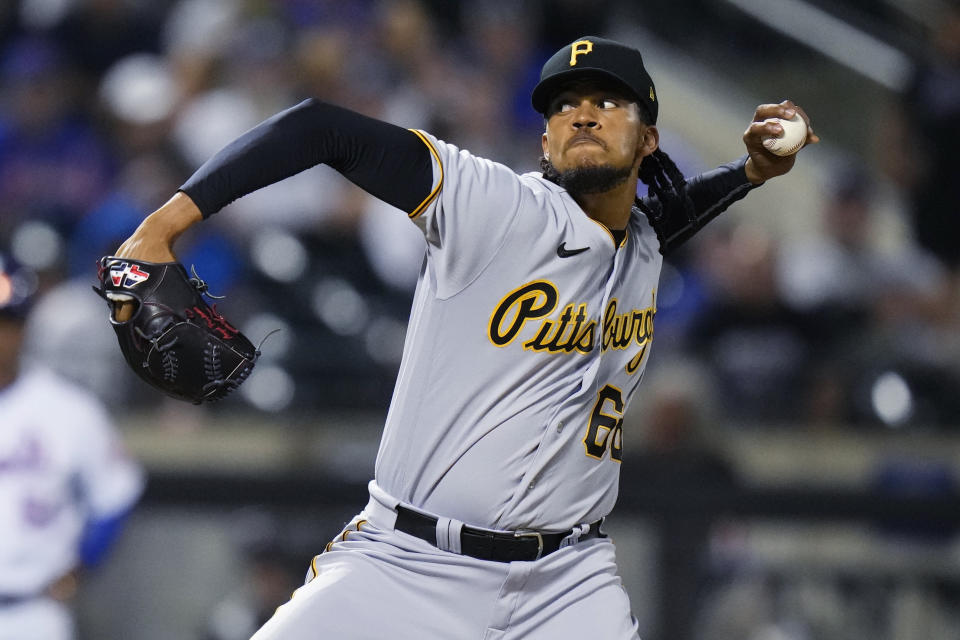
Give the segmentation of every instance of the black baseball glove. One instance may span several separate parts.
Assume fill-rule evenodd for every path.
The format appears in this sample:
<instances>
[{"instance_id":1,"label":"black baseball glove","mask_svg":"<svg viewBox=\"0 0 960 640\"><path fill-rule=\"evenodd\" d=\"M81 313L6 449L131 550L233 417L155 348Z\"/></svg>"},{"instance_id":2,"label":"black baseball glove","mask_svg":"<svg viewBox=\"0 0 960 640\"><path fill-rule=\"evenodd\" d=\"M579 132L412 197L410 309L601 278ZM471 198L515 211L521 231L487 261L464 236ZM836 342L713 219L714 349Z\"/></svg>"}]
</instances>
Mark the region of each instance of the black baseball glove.
<instances>
[{"instance_id":1,"label":"black baseball glove","mask_svg":"<svg viewBox=\"0 0 960 640\"><path fill-rule=\"evenodd\" d=\"M155 263L105 255L98 263L100 287L95 289L111 306L110 321L117 335L123 355L135 373L152 386L175 398L197 404L219 400L243 382L249 375L261 352L216 310L216 305L208 305L203 295L207 293L207 285L194 274L190 277L182 265L175 262ZM122 321L116 319L114 308L127 301L136 305L130 319Z\"/></svg>"}]
</instances>

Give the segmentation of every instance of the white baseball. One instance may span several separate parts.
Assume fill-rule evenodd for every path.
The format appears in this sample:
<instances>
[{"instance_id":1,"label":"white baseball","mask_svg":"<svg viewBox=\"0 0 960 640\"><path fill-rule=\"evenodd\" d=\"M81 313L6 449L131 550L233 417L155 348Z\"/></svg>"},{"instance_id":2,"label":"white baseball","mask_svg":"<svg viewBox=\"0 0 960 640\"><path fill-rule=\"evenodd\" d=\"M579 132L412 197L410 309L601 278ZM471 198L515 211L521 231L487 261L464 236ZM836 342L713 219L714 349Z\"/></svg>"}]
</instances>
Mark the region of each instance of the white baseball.
<instances>
[{"instance_id":1,"label":"white baseball","mask_svg":"<svg viewBox=\"0 0 960 640\"><path fill-rule=\"evenodd\" d=\"M808 131L806 123L798 113L788 120L777 118L768 119L764 122L776 122L782 126L784 132L778 137L764 137L762 143L765 148L772 153L779 156L787 156L796 153L805 143Z\"/></svg>"}]
</instances>

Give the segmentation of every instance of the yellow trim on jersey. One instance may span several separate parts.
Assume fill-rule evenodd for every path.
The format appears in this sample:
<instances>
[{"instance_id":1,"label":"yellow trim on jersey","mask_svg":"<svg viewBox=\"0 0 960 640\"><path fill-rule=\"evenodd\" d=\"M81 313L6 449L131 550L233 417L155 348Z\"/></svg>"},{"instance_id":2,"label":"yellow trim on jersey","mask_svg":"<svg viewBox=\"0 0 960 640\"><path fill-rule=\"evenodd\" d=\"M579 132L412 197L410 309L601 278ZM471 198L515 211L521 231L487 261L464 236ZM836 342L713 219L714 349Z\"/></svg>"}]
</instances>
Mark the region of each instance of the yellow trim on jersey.
<instances>
[{"instance_id":1,"label":"yellow trim on jersey","mask_svg":"<svg viewBox=\"0 0 960 640\"><path fill-rule=\"evenodd\" d=\"M362 525L366 524L367 520L363 520L359 520L356 524L356 529L350 529L348 528L343 531L341 539L342 541L346 541L348 534L352 532L360 532Z\"/></svg>"},{"instance_id":2,"label":"yellow trim on jersey","mask_svg":"<svg viewBox=\"0 0 960 640\"><path fill-rule=\"evenodd\" d=\"M426 145L435 159L438 165L440 173L439 179L436 186L422 203L412 212L408 214L409 218L413 219L419 216L436 197L442 187L444 179L444 169L438 153L432 143L419 131L412 129L408 129L413 133Z\"/></svg>"},{"instance_id":3,"label":"yellow trim on jersey","mask_svg":"<svg viewBox=\"0 0 960 640\"><path fill-rule=\"evenodd\" d=\"M604 224L592 218L588 214L587 218L602 228L610 237L613 244L618 248L622 248L626 243L627 239L629 235L629 228L625 226L623 239L618 246L616 243L616 239L612 231Z\"/></svg>"},{"instance_id":4,"label":"yellow trim on jersey","mask_svg":"<svg viewBox=\"0 0 960 640\"><path fill-rule=\"evenodd\" d=\"M365 519L357 521L356 525L356 529L350 529L349 526L345 529L343 531L339 537L339 540L335 539L327 543L324 550L326 552L330 551L335 543L339 541L346 541L348 534L352 532L360 532L363 525L369 522ZM317 557L316 555L310 565L316 574L315 563Z\"/></svg>"}]
</instances>

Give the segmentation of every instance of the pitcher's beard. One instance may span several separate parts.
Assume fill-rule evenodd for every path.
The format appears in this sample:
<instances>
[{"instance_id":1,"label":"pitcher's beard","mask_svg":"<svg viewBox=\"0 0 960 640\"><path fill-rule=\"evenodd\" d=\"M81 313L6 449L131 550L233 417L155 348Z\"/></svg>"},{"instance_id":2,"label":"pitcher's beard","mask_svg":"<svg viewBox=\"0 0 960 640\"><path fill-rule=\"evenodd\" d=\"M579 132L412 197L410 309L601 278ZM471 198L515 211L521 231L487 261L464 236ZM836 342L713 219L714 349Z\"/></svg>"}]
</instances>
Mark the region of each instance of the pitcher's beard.
<instances>
[{"instance_id":1,"label":"pitcher's beard","mask_svg":"<svg viewBox=\"0 0 960 640\"><path fill-rule=\"evenodd\" d=\"M573 195L602 193L613 189L627 180L631 176L632 167L619 168L608 165L588 167L581 167L561 172L556 169L546 158L541 157L541 168L544 178L563 187Z\"/></svg>"}]
</instances>

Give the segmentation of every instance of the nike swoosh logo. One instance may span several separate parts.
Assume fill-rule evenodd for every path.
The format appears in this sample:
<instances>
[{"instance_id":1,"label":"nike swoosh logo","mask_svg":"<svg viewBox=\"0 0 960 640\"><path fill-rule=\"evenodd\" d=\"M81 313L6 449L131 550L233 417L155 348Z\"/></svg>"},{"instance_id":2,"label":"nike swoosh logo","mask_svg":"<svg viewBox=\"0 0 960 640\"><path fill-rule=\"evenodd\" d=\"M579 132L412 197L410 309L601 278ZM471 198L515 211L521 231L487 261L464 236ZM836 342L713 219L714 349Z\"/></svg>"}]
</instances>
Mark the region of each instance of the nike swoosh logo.
<instances>
[{"instance_id":1,"label":"nike swoosh logo","mask_svg":"<svg viewBox=\"0 0 960 640\"><path fill-rule=\"evenodd\" d=\"M565 246L565 241L558 246L557 251L557 255L561 258L565 258L574 256L584 252L590 249L589 246L581 248L567 250Z\"/></svg>"}]
</instances>

